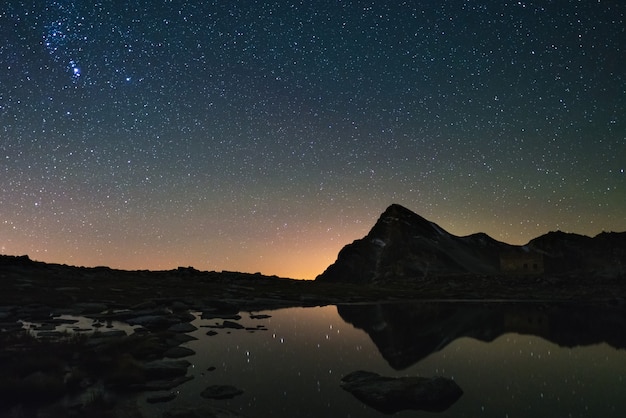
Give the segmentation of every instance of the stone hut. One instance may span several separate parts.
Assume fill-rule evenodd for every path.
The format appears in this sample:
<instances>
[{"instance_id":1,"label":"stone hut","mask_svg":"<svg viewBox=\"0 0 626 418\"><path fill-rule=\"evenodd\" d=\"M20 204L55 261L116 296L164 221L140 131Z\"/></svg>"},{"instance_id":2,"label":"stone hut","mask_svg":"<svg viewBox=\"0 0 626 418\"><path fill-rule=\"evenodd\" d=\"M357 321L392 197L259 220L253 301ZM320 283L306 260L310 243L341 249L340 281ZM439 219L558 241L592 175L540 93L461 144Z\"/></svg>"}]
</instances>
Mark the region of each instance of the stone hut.
<instances>
[{"instance_id":1,"label":"stone hut","mask_svg":"<svg viewBox=\"0 0 626 418\"><path fill-rule=\"evenodd\" d=\"M508 252L500 254L500 269L502 273L509 274L536 275L544 274L544 262L543 255L535 252L526 251L522 251Z\"/></svg>"}]
</instances>

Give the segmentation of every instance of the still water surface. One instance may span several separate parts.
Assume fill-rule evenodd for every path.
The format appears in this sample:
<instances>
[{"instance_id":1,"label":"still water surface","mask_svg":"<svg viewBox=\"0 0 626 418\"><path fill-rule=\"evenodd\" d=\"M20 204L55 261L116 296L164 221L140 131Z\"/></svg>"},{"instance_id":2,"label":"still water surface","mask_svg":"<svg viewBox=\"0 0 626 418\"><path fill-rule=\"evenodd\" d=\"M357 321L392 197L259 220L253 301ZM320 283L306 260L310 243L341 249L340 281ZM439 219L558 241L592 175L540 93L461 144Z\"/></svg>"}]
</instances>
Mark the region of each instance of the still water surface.
<instances>
[{"instance_id":1,"label":"still water surface","mask_svg":"<svg viewBox=\"0 0 626 418\"><path fill-rule=\"evenodd\" d=\"M199 339L185 344L198 354L187 358L193 365L190 371L194 379L178 387L178 397L167 404L144 404L145 412L158 417L161 411L178 406L208 403L235 411L250 417L380 417L385 415L363 404L339 386L341 377L356 370L366 370L389 376L442 376L454 379L464 392L463 396L444 412L403 411L394 415L404 417L626 417L626 319L623 308L556 306L552 305L452 303L421 303L414 304L357 305L283 309L256 313L268 314L270 318L254 319L244 312L239 323L250 328L264 326L267 330L248 331L220 329L217 335L207 336L208 326L223 322L219 319L197 320L193 324L200 328L191 334ZM207 400L200 397L202 389L215 384L230 384L242 389L244 394L229 400Z\"/></svg>"}]
</instances>

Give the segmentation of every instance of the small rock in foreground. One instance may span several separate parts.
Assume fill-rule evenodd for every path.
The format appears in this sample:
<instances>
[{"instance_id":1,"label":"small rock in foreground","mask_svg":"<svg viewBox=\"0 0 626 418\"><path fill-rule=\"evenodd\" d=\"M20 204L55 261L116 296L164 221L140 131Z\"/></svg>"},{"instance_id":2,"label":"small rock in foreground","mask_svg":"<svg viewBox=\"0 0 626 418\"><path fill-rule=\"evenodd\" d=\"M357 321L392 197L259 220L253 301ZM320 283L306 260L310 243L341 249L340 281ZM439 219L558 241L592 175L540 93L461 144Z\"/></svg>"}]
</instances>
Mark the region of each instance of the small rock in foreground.
<instances>
[{"instance_id":1,"label":"small rock in foreground","mask_svg":"<svg viewBox=\"0 0 626 418\"><path fill-rule=\"evenodd\" d=\"M397 378L381 376L375 373L364 371L357 371L344 376L341 381L341 387L350 393L362 402L383 413L390 414L409 409L414 410L421 410L433 412L440 412L446 410L460 398L463 393L462 389L452 380L442 377L425 378L421 377L403 377Z\"/></svg>"}]
</instances>

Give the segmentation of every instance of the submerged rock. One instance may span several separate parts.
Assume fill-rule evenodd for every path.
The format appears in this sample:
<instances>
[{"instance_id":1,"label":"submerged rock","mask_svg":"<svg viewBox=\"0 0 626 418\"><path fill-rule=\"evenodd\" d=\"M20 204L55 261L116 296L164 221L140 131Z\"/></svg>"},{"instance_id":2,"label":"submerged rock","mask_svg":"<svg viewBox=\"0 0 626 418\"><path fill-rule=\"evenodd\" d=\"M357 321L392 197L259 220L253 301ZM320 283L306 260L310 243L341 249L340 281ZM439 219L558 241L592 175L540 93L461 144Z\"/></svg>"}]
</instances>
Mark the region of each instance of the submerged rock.
<instances>
[{"instance_id":1,"label":"submerged rock","mask_svg":"<svg viewBox=\"0 0 626 418\"><path fill-rule=\"evenodd\" d=\"M390 414L406 409L440 412L446 410L461 397L463 391L453 380L437 376L432 378L416 377L403 377L397 378L381 376L375 373L364 371L356 371L343 377L341 381L341 387L350 393L362 402L383 413Z\"/></svg>"}]
</instances>

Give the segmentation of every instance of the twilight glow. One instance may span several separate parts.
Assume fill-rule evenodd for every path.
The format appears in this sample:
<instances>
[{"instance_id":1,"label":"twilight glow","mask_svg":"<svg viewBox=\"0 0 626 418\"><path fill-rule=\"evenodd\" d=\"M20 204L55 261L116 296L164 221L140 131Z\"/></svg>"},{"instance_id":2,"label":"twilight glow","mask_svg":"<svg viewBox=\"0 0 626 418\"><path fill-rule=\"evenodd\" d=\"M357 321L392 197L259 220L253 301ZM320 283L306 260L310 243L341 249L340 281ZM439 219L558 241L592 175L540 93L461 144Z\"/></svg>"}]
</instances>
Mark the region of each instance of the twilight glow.
<instances>
[{"instance_id":1,"label":"twilight glow","mask_svg":"<svg viewBox=\"0 0 626 418\"><path fill-rule=\"evenodd\" d=\"M9 0L0 11L0 160L0 252L49 262L130 269L167 269L190 265L202 270L232 270L311 279L333 262L342 246L365 235L388 204L399 203L459 236L481 231L508 243L521 244L552 229L594 235L604 230L626 231L626 4L622 2L474 1L411 2L317 1L240 2L236 1L21 1Z\"/></svg>"}]
</instances>

